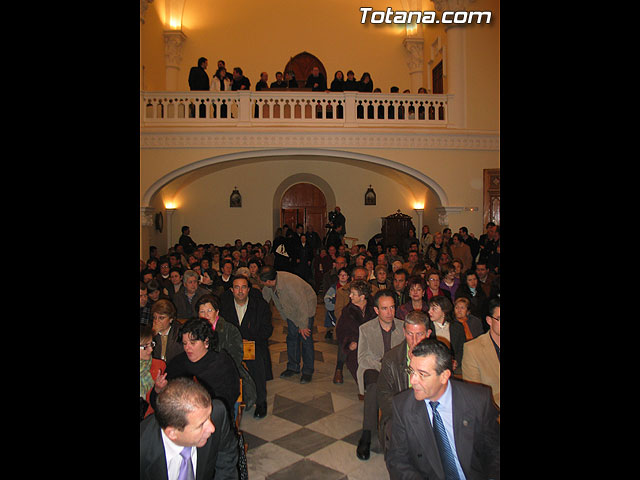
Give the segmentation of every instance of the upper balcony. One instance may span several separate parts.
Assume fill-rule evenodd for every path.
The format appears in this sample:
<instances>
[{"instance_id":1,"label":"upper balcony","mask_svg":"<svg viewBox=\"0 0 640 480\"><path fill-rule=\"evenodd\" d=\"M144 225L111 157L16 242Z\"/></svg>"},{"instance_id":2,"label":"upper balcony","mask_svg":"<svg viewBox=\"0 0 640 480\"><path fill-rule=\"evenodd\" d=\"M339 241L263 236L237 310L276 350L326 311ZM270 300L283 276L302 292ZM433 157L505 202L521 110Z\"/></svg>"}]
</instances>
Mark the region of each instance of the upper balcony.
<instances>
[{"instance_id":1,"label":"upper balcony","mask_svg":"<svg viewBox=\"0 0 640 480\"><path fill-rule=\"evenodd\" d=\"M337 93L283 90L264 91L194 92L141 92L141 127L249 127L253 126L322 127L409 127L413 129L436 127L440 129L450 127L449 104L453 99L453 95L360 93L356 92Z\"/></svg>"}]
</instances>

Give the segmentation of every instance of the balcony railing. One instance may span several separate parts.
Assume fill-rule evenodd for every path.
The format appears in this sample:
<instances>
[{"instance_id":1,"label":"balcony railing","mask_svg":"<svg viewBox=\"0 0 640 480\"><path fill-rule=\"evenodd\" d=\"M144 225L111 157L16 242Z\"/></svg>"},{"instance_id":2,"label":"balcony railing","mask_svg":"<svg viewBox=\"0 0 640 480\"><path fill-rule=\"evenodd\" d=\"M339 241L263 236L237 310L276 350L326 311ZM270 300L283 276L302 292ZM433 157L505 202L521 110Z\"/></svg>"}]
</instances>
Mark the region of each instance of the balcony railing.
<instances>
[{"instance_id":1,"label":"balcony railing","mask_svg":"<svg viewBox=\"0 0 640 480\"><path fill-rule=\"evenodd\" d=\"M271 91L192 92L141 92L141 126L206 126L266 126L270 125L295 126L375 126L446 127L449 119L448 110L449 95L360 93L353 92L333 93L302 91Z\"/></svg>"}]
</instances>

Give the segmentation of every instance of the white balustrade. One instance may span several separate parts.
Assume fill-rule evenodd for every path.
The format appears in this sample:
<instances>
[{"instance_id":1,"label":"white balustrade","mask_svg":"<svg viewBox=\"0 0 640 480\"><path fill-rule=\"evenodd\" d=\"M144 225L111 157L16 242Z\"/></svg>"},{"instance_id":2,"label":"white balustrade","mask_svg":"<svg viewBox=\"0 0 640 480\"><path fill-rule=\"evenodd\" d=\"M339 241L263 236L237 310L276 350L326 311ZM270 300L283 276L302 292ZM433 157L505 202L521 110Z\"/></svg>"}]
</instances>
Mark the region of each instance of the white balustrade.
<instances>
[{"instance_id":1,"label":"white balustrade","mask_svg":"<svg viewBox=\"0 0 640 480\"><path fill-rule=\"evenodd\" d=\"M452 97L447 95L367 93L347 92L340 93L299 91L270 91L193 92L141 92L141 126L218 125L231 125L346 126L352 127L377 125L384 126L408 126L413 127L446 126L448 122L448 103Z\"/></svg>"}]
</instances>

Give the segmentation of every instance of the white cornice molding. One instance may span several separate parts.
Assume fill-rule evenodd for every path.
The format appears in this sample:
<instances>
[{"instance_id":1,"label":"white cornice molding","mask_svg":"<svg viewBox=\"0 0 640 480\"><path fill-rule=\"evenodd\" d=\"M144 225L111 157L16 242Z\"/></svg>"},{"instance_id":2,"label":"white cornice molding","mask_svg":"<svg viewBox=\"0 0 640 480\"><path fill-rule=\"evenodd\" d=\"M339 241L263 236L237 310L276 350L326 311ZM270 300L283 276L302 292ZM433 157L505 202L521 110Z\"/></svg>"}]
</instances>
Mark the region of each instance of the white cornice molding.
<instances>
[{"instance_id":1,"label":"white cornice molding","mask_svg":"<svg viewBox=\"0 0 640 480\"><path fill-rule=\"evenodd\" d=\"M358 148L427 149L500 151L500 133L433 133L429 132L409 133L369 132L278 132L274 131L242 132L217 131L213 132L147 132L143 130L140 135L140 149L173 148L237 148L271 147Z\"/></svg>"}]
</instances>

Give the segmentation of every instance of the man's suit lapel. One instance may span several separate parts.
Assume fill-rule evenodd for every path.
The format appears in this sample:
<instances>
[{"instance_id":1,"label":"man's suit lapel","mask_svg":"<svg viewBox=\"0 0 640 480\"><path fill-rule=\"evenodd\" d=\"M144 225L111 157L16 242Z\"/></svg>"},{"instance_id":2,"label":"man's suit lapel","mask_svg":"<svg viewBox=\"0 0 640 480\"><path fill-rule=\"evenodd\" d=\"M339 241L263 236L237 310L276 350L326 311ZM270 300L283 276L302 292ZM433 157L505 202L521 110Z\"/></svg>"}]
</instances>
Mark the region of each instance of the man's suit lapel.
<instances>
[{"instance_id":1,"label":"man's suit lapel","mask_svg":"<svg viewBox=\"0 0 640 480\"><path fill-rule=\"evenodd\" d=\"M250 330L253 326L251 323L251 321L255 316L256 318L255 311L257 307L257 303L256 302L251 300L250 296L249 295L248 300L247 309L246 309L244 317L243 322L247 321L246 327L247 331L251 331Z\"/></svg>"},{"instance_id":2,"label":"man's suit lapel","mask_svg":"<svg viewBox=\"0 0 640 480\"><path fill-rule=\"evenodd\" d=\"M409 420L410 423L416 431L416 436L418 443L423 449L423 454L428 462L439 478L444 479L444 473L435 438L425 402L413 399L412 403L411 414Z\"/></svg>"},{"instance_id":3,"label":"man's suit lapel","mask_svg":"<svg viewBox=\"0 0 640 480\"><path fill-rule=\"evenodd\" d=\"M229 315L230 313L230 318L225 318L225 320L231 323L234 323L240 329L240 325L233 297L232 297L230 301L230 305L228 309Z\"/></svg>"},{"instance_id":4,"label":"man's suit lapel","mask_svg":"<svg viewBox=\"0 0 640 480\"><path fill-rule=\"evenodd\" d=\"M468 414L469 411L468 402L462 389L458 388L459 384L455 381L450 381L452 391L453 413L454 436L455 440L456 450L459 462L465 472L469 471L473 449L473 438L475 421L473 416Z\"/></svg>"},{"instance_id":5,"label":"man's suit lapel","mask_svg":"<svg viewBox=\"0 0 640 480\"><path fill-rule=\"evenodd\" d=\"M495 377L499 376L499 363L496 352L491 339L488 334L482 344L485 362L483 362L487 368L491 369L492 373Z\"/></svg>"},{"instance_id":6,"label":"man's suit lapel","mask_svg":"<svg viewBox=\"0 0 640 480\"><path fill-rule=\"evenodd\" d=\"M155 424L153 432L150 432L153 439L153 445L146 449L148 456L148 466L146 470L149 479L168 479L168 475L165 455L164 446L161 435L161 431L159 425Z\"/></svg>"}]
</instances>

